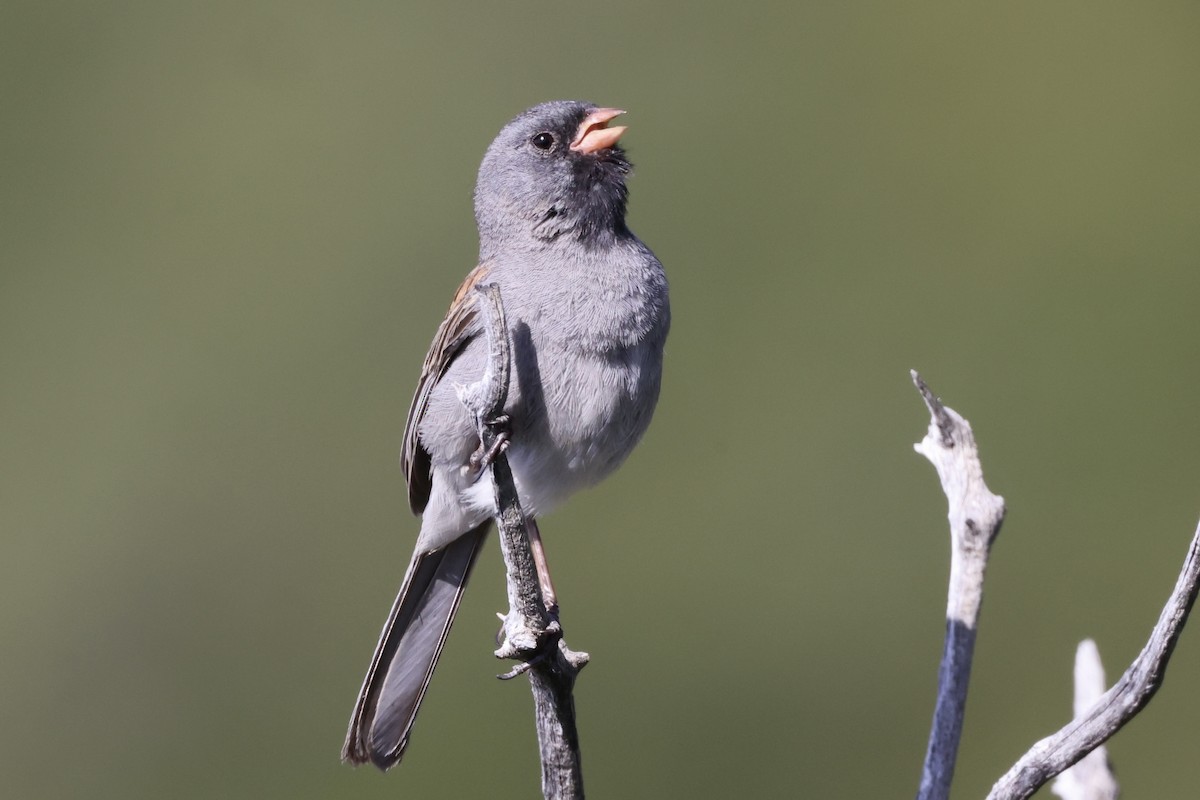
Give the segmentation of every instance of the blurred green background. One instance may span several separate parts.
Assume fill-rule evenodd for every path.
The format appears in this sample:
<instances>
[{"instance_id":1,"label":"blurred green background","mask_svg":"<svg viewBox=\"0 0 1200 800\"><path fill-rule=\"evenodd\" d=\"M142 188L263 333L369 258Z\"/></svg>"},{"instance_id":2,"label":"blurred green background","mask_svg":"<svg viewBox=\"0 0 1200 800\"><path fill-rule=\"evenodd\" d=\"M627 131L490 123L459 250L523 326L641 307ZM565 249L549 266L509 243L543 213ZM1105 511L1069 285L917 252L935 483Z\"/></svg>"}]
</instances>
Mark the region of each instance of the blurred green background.
<instances>
[{"instance_id":1,"label":"blurred green background","mask_svg":"<svg viewBox=\"0 0 1200 800\"><path fill-rule=\"evenodd\" d=\"M570 642L594 655L577 688L587 783L592 797L909 797L916 788L932 704L948 567L944 501L931 466L912 451L928 420L906 372L914 367L976 427L989 483L1011 509L990 572L955 796L978 798L1027 747L1070 717L1072 654L1079 638L1097 637L1112 679L1137 654L1173 583L1200 509L1200 271L1200 7L1193 2L654 4L617 1L597 7L543 3L4 3L0 8L0 638L0 795L13 798L536 797L538 783L530 698L521 683L498 684L491 640L504 599L497 546L483 557L404 764L387 776L338 764L351 704L416 535L397 462L405 411L427 343L477 250L470 200L478 158L504 121L536 101L573 96L628 109L633 226L668 266L675 318L659 415L639 451L618 475L544 522ZM1200 629L1186 630L1161 694L1110 746L1127 797L1192 798L1200 700Z\"/></svg>"}]
</instances>

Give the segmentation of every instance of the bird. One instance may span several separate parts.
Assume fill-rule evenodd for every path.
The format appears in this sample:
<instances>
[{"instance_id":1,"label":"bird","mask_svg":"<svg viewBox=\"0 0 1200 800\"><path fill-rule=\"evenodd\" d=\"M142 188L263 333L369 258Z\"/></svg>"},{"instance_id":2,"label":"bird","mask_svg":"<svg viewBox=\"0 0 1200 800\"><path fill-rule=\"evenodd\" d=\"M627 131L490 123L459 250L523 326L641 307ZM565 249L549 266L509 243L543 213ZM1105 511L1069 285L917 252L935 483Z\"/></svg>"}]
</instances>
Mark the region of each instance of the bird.
<instances>
[{"instance_id":1,"label":"bird","mask_svg":"<svg viewBox=\"0 0 1200 800\"><path fill-rule=\"evenodd\" d=\"M532 544L548 606L556 604L536 521L577 491L596 484L620 466L647 430L660 394L664 348L670 326L668 282L661 262L625 223L631 163L619 142L628 128L608 124L626 112L581 101L551 101L527 109L505 125L484 153L473 194L480 257L454 296L423 363L405 427L401 459L411 510L421 518L419 534L400 591L386 620L352 714L342 754L345 763L372 764L386 771L400 762L469 577L495 514L492 487L471 464L480 444L475 421L459 399L458 390L479 380L487 366L487 350L476 286L498 285L510 331L512 371L505 413L509 421L507 452L520 501L529 519Z\"/></svg>"}]
</instances>

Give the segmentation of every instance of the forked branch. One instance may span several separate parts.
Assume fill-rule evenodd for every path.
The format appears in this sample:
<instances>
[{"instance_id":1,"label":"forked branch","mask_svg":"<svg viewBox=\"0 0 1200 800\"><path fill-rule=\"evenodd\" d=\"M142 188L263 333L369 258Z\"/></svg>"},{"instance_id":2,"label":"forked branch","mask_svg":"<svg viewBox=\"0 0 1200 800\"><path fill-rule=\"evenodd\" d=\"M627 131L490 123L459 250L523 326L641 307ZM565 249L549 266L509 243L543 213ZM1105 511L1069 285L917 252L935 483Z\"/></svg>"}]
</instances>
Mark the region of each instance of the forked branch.
<instances>
[{"instance_id":1,"label":"forked branch","mask_svg":"<svg viewBox=\"0 0 1200 800\"><path fill-rule=\"evenodd\" d=\"M928 433L915 448L934 463L949 503L949 518L953 545L945 646L939 672L938 698L918 798L922 800L947 799L959 741L988 554L1004 517L1004 500L987 490L970 425L961 416L943 405L914 370L912 377L932 415ZM1041 786L1094 751L1147 705L1164 680L1167 664L1200 588L1200 527L1193 537L1179 578L1144 649L1113 687L1102 694L1103 674L1096 656L1092 664L1087 641L1081 647L1075 719L1052 735L1038 742L993 786L987 800L1023 800L1034 794ZM1101 776L1088 778L1091 788L1087 794L1079 794L1084 769L1058 785L1058 789L1089 800L1116 797L1116 783ZM1101 750L1087 768L1100 767L1105 759Z\"/></svg>"}]
</instances>

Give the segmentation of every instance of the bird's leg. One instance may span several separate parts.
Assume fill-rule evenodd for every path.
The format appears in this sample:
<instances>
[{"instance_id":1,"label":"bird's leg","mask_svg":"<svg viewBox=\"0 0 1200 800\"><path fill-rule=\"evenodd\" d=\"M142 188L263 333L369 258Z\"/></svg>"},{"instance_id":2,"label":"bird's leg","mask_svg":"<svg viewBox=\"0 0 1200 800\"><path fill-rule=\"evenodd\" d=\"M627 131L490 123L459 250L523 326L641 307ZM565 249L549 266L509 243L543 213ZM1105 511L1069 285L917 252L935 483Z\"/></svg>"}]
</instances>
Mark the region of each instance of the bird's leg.
<instances>
[{"instance_id":1,"label":"bird's leg","mask_svg":"<svg viewBox=\"0 0 1200 800\"><path fill-rule=\"evenodd\" d=\"M527 518L527 528L531 549L541 588L545 605L548 612L553 618L557 618L558 612L557 596L551 578L544 548L536 520L532 518Z\"/></svg>"},{"instance_id":2,"label":"bird's leg","mask_svg":"<svg viewBox=\"0 0 1200 800\"><path fill-rule=\"evenodd\" d=\"M543 604L553 624L557 624L558 616L558 608L556 592L550 577L549 570L544 548L536 520L528 516L525 521L531 551L543 600ZM506 629L507 619L504 614L496 614L501 619L502 624L496 635L495 639L498 645L502 645L506 639Z\"/></svg>"}]
</instances>

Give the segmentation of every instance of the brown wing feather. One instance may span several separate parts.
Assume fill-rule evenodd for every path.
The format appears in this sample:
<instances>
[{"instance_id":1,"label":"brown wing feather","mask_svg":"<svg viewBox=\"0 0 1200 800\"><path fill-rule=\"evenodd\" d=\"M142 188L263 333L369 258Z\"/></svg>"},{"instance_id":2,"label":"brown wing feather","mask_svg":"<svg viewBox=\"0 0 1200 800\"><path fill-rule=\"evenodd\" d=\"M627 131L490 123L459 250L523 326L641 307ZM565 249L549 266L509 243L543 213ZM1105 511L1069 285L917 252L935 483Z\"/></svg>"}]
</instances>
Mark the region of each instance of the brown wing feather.
<instances>
[{"instance_id":1,"label":"brown wing feather","mask_svg":"<svg viewBox=\"0 0 1200 800\"><path fill-rule=\"evenodd\" d=\"M431 471L430 456L420 443L418 429L425 412L429 394L467 343L481 332L473 290L488 274L489 266L484 262L473 269L456 292L445 318L439 327L424 362L406 422L402 452L401 464L408 486L410 505L414 514L420 514L427 504L431 489Z\"/></svg>"}]
</instances>

